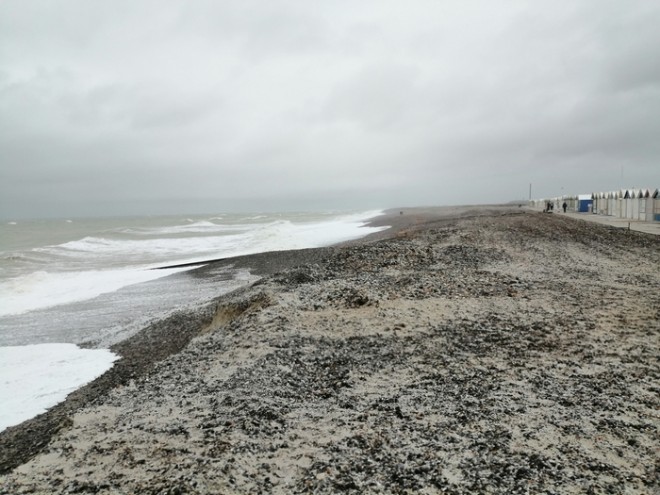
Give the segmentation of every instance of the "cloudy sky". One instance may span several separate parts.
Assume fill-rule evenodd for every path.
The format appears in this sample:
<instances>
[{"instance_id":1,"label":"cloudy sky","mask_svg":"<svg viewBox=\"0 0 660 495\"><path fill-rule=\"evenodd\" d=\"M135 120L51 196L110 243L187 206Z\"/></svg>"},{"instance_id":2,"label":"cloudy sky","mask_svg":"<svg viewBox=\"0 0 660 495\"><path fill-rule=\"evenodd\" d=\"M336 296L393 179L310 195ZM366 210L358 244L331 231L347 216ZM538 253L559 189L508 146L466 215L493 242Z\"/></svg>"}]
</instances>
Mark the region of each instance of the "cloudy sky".
<instances>
[{"instance_id":1,"label":"cloudy sky","mask_svg":"<svg viewBox=\"0 0 660 495\"><path fill-rule=\"evenodd\" d=\"M530 182L535 197L632 187L659 187L660 179L660 2L631 0L511 1L431 0L299 1L263 0L185 1L1 0L0 5L0 217L213 212L231 210L340 209L496 202L528 197Z\"/></svg>"}]
</instances>

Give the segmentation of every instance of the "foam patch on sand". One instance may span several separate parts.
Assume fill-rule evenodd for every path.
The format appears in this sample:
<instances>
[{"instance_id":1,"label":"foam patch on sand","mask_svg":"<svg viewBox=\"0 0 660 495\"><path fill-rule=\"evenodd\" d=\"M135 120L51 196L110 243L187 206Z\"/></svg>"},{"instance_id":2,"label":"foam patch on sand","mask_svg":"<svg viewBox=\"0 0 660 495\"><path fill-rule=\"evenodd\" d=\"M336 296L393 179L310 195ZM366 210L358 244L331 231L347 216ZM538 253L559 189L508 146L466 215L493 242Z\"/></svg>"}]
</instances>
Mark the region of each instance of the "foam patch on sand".
<instances>
[{"instance_id":1,"label":"foam patch on sand","mask_svg":"<svg viewBox=\"0 0 660 495\"><path fill-rule=\"evenodd\" d=\"M39 344L35 345L0 347L0 404L0 431L22 422L43 412L65 399L68 394L99 376L109 369L118 357L108 350L90 349L82 349L73 344Z\"/></svg>"}]
</instances>

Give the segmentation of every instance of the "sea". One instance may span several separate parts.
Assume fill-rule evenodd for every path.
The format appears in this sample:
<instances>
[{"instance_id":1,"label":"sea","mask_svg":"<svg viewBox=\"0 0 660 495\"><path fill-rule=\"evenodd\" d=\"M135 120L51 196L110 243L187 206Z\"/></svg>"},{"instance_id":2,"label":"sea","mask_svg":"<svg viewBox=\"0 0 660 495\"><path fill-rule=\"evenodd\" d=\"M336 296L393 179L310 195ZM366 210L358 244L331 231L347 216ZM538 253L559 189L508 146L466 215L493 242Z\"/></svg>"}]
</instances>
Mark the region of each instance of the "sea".
<instances>
[{"instance_id":1,"label":"sea","mask_svg":"<svg viewBox=\"0 0 660 495\"><path fill-rule=\"evenodd\" d=\"M125 217L111 218L73 218L0 221L0 405L0 431L34 417L66 398L68 394L107 371L118 357L108 349L111 345L131 336L150 323L179 310L198 307L217 297L258 279L248 270L230 270L213 278L192 276L187 272L196 266L154 270L163 267L187 263L203 263L208 260L271 251L319 247L359 238L386 228L366 226L369 220L381 215L383 211L355 211L351 212L304 212Z\"/></svg>"}]
</instances>

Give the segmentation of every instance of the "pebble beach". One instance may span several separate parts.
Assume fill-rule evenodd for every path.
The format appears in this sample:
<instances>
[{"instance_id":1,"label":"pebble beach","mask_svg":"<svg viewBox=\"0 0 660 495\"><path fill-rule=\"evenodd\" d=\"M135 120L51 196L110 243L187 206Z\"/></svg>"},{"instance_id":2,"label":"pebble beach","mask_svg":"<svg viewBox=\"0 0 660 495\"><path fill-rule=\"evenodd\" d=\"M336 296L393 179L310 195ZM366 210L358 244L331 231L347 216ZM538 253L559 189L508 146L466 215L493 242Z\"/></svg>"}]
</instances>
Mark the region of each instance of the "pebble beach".
<instances>
[{"instance_id":1,"label":"pebble beach","mask_svg":"<svg viewBox=\"0 0 660 495\"><path fill-rule=\"evenodd\" d=\"M393 210L373 222L393 228L337 247L260 254L214 262L190 272L193 277L212 277L224 266L250 269L260 280L214 300L201 309L176 313L111 348L121 357L110 371L43 415L0 433L0 494L245 494L262 493L505 494L660 493L660 236L589 223L566 216L528 211L517 206L410 209Z\"/></svg>"}]
</instances>

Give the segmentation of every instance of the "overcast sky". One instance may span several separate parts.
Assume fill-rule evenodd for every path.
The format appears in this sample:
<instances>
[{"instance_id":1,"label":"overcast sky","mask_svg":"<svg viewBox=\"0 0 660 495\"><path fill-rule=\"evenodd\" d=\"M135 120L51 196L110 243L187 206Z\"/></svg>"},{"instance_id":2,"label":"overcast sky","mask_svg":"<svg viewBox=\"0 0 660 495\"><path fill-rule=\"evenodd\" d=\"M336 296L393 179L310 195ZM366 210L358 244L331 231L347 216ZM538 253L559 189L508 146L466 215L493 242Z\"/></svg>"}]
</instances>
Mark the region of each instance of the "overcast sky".
<instances>
[{"instance_id":1,"label":"overcast sky","mask_svg":"<svg viewBox=\"0 0 660 495\"><path fill-rule=\"evenodd\" d=\"M531 182L533 197L660 185L660 2L628 0L514 1L471 0L283 1L278 0L198 1L1 0L0 5L0 215L4 217L72 215L216 212L231 210L317 210L499 202L528 197Z\"/></svg>"}]
</instances>

